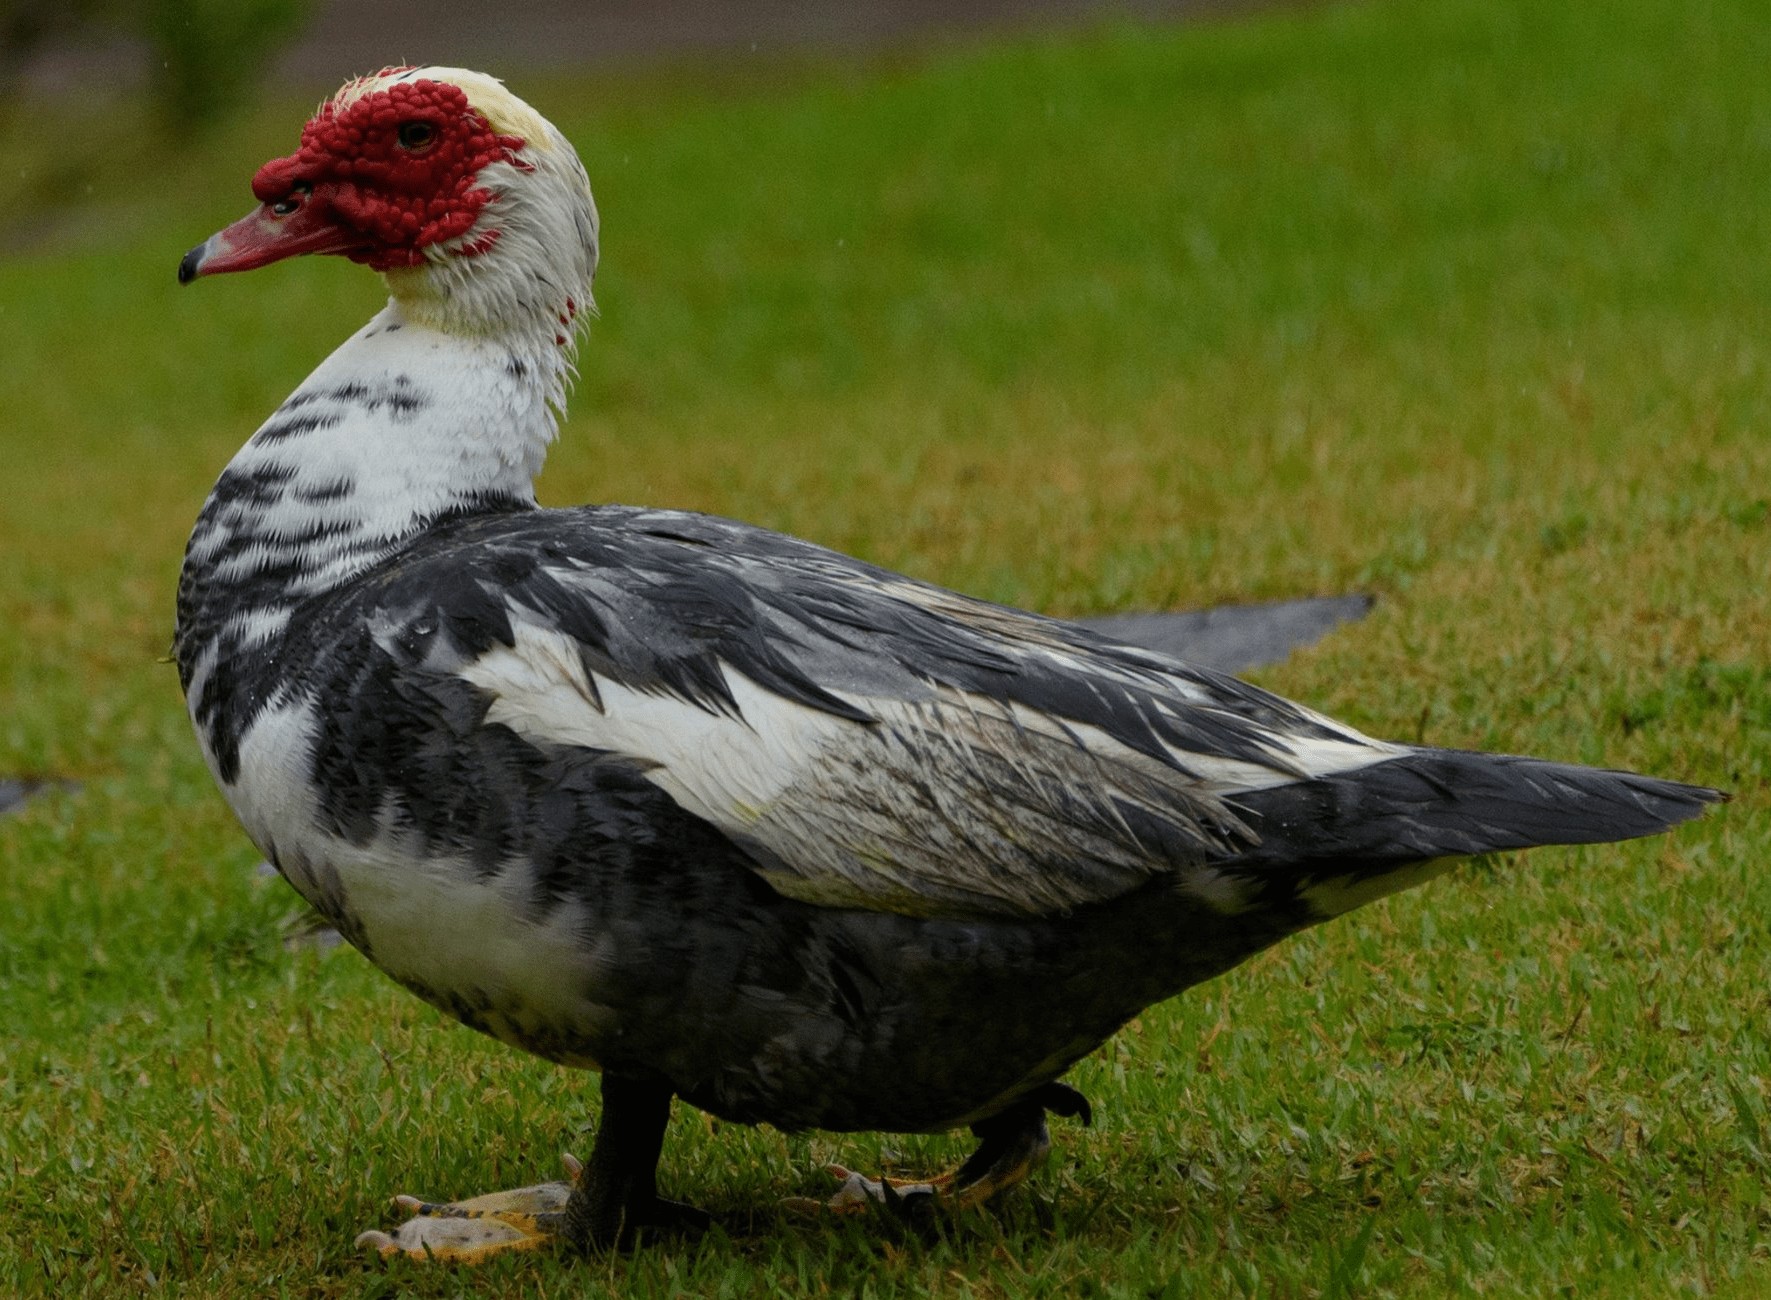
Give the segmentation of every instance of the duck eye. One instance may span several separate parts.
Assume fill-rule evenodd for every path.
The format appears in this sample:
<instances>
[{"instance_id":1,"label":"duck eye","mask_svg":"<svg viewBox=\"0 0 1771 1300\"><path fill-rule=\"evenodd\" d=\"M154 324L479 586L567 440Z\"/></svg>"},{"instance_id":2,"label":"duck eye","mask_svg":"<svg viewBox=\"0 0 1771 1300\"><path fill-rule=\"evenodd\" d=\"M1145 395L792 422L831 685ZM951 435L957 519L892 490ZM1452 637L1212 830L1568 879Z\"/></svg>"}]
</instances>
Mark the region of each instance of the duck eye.
<instances>
[{"instance_id":1,"label":"duck eye","mask_svg":"<svg viewBox=\"0 0 1771 1300\"><path fill-rule=\"evenodd\" d=\"M404 149L415 152L425 149L433 142L436 134L434 125L425 121L410 121L401 124L398 129L398 143Z\"/></svg>"},{"instance_id":2,"label":"duck eye","mask_svg":"<svg viewBox=\"0 0 1771 1300\"><path fill-rule=\"evenodd\" d=\"M271 212L277 216L288 216L298 210L312 191L312 186L306 183L297 183L284 198L271 205Z\"/></svg>"}]
</instances>

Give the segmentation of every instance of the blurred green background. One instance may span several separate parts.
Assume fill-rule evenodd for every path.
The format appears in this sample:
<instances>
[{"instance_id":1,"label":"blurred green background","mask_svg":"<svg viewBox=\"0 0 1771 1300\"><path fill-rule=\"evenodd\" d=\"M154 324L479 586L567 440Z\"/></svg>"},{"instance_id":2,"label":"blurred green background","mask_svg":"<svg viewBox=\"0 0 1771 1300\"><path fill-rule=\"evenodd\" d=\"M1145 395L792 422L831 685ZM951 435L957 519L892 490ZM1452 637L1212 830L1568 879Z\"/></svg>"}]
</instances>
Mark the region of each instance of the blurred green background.
<instances>
[{"instance_id":1,"label":"blurred green background","mask_svg":"<svg viewBox=\"0 0 1771 1300\"><path fill-rule=\"evenodd\" d=\"M584 1144L595 1087L453 1028L349 953L285 946L294 896L263 879L194 749L166 652L180 548L211 481L252 427L383 298L373 275L319 259L177 289L178 257L250 204L251 171L291 147L319 92L288 65L297 44L263 45L218 111L177 109L150 77L20 77L0 133L0 773L77 780L0 822L0 1106L0 1291L23 1294L737 1294L1754 1295L1768 1291L1767 780L1771 767L1771 407L1768 386L1771 21L1756 2L1373 0L1169 23L1114 15L1006 31L715 49L686 40L581 66L496 67L580 146L604 213L604 264L569 424L541 485L545 501L621 500L708 509L788 530L980 595L1067 615L1367 589L1378 611L1260 679L1378 734L1640 768L1731 788L1733 804L1666 840L1486 862L1301 939L1145 1017L1076 1072L1101 1122L1061 1134L1051 1170L1013 1204L934 1249L777 1214L776 1198L817 1190L821 1160L927 1169L958 1153L955 1141L743 1132L679 1115L664 1158L668 1185L721 1216L708 1243L589 1265L518 1259L470 1276L386 1268L349 1248L397 1189L449 1196L552 1175L555 1150ZM396 26L376 38L439 59L447 38ZM371 47L327 80L399 57Z\"/></svg>"}]
</instances>

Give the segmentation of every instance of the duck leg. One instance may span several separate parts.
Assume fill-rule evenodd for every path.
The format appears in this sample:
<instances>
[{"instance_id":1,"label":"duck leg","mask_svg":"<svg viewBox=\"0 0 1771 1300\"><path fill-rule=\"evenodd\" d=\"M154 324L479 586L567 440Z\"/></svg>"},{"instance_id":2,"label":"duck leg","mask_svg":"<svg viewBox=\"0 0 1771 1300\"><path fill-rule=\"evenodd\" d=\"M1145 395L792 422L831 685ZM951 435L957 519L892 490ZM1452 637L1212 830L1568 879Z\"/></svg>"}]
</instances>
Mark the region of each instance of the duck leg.
<instances>
[{"instance_id":1,"label":"duck leg","mask_svg":"<svg viewBox=\"0 0 1771 1300\"><path fill-rule=\"evenodd\" d=\"M630 1246L643 1234L696 1234L708 1227L709 1215L696 1208L657 1196L656 1171L673 1095L668 1087L605 1075L602 1082L603 1108L591 1159L565 1207L562 1234L568 1244L584 1253Z\"/></svg>"},{"instance_id":2,"label":"duck leg","mask_svg":"<svg viewBox=\"0 0 1771 1300\"><path fill-rule=\"evenodd\" d=\"M414 1215L391 1234L373 1229L358 1236L357 1244L370 1246L386 1256L402 1253L414 1258L475 1262L512 1250L528 1250L561 1242L583 1253L629 1247L643 1234L700 1232L709 1222L704 1212L656 1196L655 1174L673 1095L668 1088L605 1075L602 1086L603 1108L589 1166L565 1157L569 1179L492 1193L456 1202L434 1203L403 1195L394 1201Z\"/></svg>"},{"instance_id":3,"label":"duck leg","mask_svg":"<svg viewBox=\"0 0 1771 1300\"><path fill-rule=\"evenodd\" d=\"M923 1181L871 1178L834 1164L829 1170L842 1184L827 1202L794 1197L788 1204L795 1209L854 1214L880 1204L913 1221L932 1205L954 1210L974 1209L1027 1178L1043 1160L1052 1145L1046 1120L1047 1113L1079 1119L1086 1126L1092 1122L1092 1108L1084 1095L1067 1085L1055 1082L1042 1086L999 1113L970 1126L980 1145L956 1170Z\"/></svg>"}]
</instances>

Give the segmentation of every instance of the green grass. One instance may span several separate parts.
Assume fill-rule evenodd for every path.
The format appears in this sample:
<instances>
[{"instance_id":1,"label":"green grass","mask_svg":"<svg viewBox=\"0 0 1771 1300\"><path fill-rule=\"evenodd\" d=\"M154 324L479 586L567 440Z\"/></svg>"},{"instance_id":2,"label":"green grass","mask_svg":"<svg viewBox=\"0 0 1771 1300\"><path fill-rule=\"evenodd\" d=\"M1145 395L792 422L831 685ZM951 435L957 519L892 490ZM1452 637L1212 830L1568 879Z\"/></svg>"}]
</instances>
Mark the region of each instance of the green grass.
<instances>
[{"instance_id":1,"label":"green grass","mask_svg":"<svg viewBox=\"0 0 1771 1300\"><path fill-rule=\"evenodd\" d=\"M205 148L162 159L121 113L36 115L8 138L25 182L0 213L37 250L0 264L0 769L80 780L0 825L0 1294L274 1295L1551 1295L1771 1294L1771 872L1771 608L1771 30L1753 2L1384 0L1179 31L1126 29L900 59L518 84L581 145L606 216L602 308L544 496L706 507L789 530L981 595L1067 614L1369 589L1378 612L1262 679L1377 733L1635 767L1731 787L1735 803L1666 840L1490 861L1293 942L1143 1018L1074 1073L1099 1113L1093 1130L1064 1129L1045 1177L947 1244L920 1249L873 1225L805 1223L775 1209L779 1197L816 1190L823 1160L924 1167L953 1160L958 1140L777 1135L676 1118L663 1176L723 1224L706 1242L609 1260L508 1259L476 1274L383 1266L350 1248L396 1189L452 1196L552 1175L558 1149L588 1147L595 1084L477 1039L392 987L354 954L285 949L293 894L263 879L196 754L165 652L179 550L208 486L238 441L380 298L374 278L344 264L305 262L176 291L178 255L247 205L250 171L291 144L307 101L274 104Z\"/></svg>"}]
</instances>

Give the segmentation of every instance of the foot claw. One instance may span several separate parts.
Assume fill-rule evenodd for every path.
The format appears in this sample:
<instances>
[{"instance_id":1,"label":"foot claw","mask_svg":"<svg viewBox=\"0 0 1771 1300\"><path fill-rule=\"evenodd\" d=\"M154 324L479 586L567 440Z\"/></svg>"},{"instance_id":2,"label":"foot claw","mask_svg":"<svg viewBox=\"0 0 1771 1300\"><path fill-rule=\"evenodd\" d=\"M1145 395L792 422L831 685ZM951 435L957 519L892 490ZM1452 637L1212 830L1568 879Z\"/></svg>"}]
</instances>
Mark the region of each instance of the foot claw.
<instances>
[{"instance_id":1,"label":"foot claw","mask_svg":"<svg viewBox=\"0 0 1771 1300\"><path fill-rule=\"evenodd\" d=\"M783 1206L797 1213L853 1215L881 1205L891 1208L903 1202L923 1196L936 1196L951 1180L951 1174L922 1180L885 1178L873 1179L839 1164L826 1165L826 1172L841 1185L828 1199L793 1197L783 1199Z\"/></svg>"}]
</instances>

